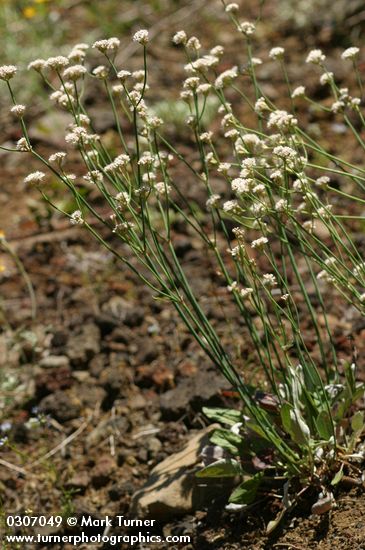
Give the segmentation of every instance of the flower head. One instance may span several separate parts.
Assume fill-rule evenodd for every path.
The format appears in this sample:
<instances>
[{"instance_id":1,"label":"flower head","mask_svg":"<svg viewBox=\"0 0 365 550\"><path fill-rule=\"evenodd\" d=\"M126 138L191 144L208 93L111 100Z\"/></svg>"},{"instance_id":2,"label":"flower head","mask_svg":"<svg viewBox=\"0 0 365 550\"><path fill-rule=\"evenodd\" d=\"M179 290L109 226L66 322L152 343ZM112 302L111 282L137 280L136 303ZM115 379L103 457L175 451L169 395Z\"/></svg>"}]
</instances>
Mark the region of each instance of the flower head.
<instances>
[{"instance_id":1,"label":"flower head","mask_svg":"<svg viewBox=\"0 0 365 550\"><path fill-rule=\"evenodd\" d=\"M149 34L147 30L141 29L135 33L132 40L142 45L146 45L149 41Z\"/></svg>"},{"instance_id":2,"label":"flower head","mask_svg":"<svg viewBox=\"0 0 365 550\"><path fill-rule=\"evenodd\" d=\"M36 59L28 64L28 70L30 70L32 69L38 72L40 72L44 69L46 68L46 61L43 59Z\"/></svg>"},{"instance_id":3,"label":"flower head","mask_svg":"<svg viewBox=\"0 0 365 550\"><path fill-rule=\"evenodd\" d=\"M226 5L225 10L228 13L233 12L237 12L239 9L239 5L236 3L231 3Z\"/></svg>"},{"instance_id":4,"label":"flower head","mask_svg":"<svg viewBox=\"0 0 365 550\"><path fill-rule=\"evenodd\" d=\"M12 107L10 111L11 111L12 115L13 113L16 117L21 118L22 118L26 110L26 108L24 105L18 104Z\"/></svg>"},{"instance_id":5,"label":"flower head","mask_svg":"<svg viewBox=\"0 0 365 550\"><path fill-rule=\"evenodd\" d=\"M84 220L82 214L83 213L79 210L77 210L73 212L70 218L70 223L73 225L82 225L84 224Z\"/></svg>"},{"instance_id":6,"label":"flower head","mask_svg":"<svg viewBox=\"0 0 365 550\"><path fill-rule=\"evenodd\" d=\"M30 173L29 175L25 177L24 182L24 183L32 185L37 185L41 184L46 174L40 171L35 171L37 172Z\"/></svg>"},{"instance_id":7,"label":"flower head","mask_svg":"<svg viewBox=\"0 0 365 550\"><path fill-rule=\"evenodd\" d=\"M61 56L57 56L55 57L51 57L46 60L46 67L57 70L59 70L69 65L69 60L67 57Z\"/></svg>"},{"instance_id":8,"label":"flower head","mask_svg":"<svg viewBox=\"0 0 365 550\"><path fill-rule=\"evenodd\" d=\"M98 49L101 53L107 53L111 52L111 53L116 51L120 44L120 40L116 37L112 37L108 39L104 39L96 41L92 46L94 49Z\"/></svg>"},{"instance_id":9,"label":"flower head","mask_svg":"<svg viewBox=\"0 0 365 550\"><path fill-rule=\"evenodd\" d=\"M326 57L320 49L312 49L307 56L306 61L306 63L319 64L321 64L326 58Z\"/></svg>"},{"instance_id":10,"label":"flower head","mask_svg":"<svg viewBox=\"0 0 365 550\"><path fill-rule=\"evenodd\" d=\"M14 77L17 71L17 67L13 65L2 65L4 66L0 66L0 79L5 81L9 81L10 79Z\"/></svg>"},{"instance_id":11,"label":"flower head","mask_svg":"<svg viewBox=\"0 0 365 550\"><path fill-rule=\"evenodd\" d=\"M74 65L65 69L63 73L63 77L67 80L75 81L82 77L87 71L85 67L82 65Z\"/></svg>"},{"instance_id":12,"label":"flower head","mask_svg":"<svg viewBox=\"0 0 365 550\"><path fill-rule=\"evenodd\" d=\"M181 30L176 33L175 34L172 39L172 42L176 45L185 45L187 42L187 36L185 31Z\"/></svg>"},{"instance_id":13,"label":"flower head","mask_svg":"<svg viewBox=\"0 0 365 550\"><path fill-rule=\"evenodd\" d=\"M345 60L348 59L353 59L357 56L360 51L361 50L357 47L349 47L341 54L341 58Z\"/></svg>"},{"instance_id":14,"label":"flower head","mask_svg":"<svg viewBox=\"0 0 365 550\"><path fill-rule=\"evenodd\" d=\"M285 49L282 47L275 47L270 50L269 55L270 58L275 60L284 58L283 57L285 52Z\"/></svg>"}]
</instances>

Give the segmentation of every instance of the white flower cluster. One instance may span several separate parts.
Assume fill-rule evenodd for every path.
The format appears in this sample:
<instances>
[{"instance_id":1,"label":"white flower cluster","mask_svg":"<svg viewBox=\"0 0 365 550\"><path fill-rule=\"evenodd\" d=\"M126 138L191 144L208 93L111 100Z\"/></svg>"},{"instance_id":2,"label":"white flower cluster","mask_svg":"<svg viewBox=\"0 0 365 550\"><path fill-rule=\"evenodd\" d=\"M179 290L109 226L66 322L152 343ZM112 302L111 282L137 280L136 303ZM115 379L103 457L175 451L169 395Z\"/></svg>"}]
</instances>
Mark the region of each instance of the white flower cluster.
<instances>
[{"instance_id":1,"label":"white flower cluster","mask_svg":"<svg viewBox=\"0 0 365 550\"><path fill-rule=\"evenodd\" d=\"M223 72L216 78L215 83L215 87L219 89L223 88L231 83L238 75L238 68L239 67L235 66Z\"/></svg>"},{"instance_id":2,"label":"white flower cluster","mask_svg":"<svg viewBox=\"0 0 365 550\"><path fill-rule=\"evenodd\" d=\"M0 79L5 81L9 81L10 79L14 77L17 71L17 67L13 65L2 65L4 66L0 66Z\"/></svg>"},{"instance_id":3,"label":"white flower cluster","mask_svg":"<svg viewBox=\"0 0 365 550\"><path fill-rule=\"evenodd\" d=\"M31 185L36 185L34 186L40 185L45 177L45 173L44 173L40 171L36 171L32 173L25 177L24 182L25 183Z\"/></svg>"},{"instance_id":4,"label":"white flower cluster","mask_svg":"<svg viewBox=\"0 0 365 550\"><path fill-rule=\"evenodd\" d=\"M98 50L102 53L106 54L107 53L113 53L119 48L120 44L120 40L115 37L111 37L113 38L99 40L93 43L92 47Z\"/></svg>"},{"instance_id":5,"label":"white flower cluster","mask_svg":"<svg viewBox=\"0 0 365 550\"><path fill-rule=\"evenodd\" d=\"M145 46L149 41L149 34L147 30L141 29L135 33L133 37L133 41Z\"/></svg>"}]
</instances>

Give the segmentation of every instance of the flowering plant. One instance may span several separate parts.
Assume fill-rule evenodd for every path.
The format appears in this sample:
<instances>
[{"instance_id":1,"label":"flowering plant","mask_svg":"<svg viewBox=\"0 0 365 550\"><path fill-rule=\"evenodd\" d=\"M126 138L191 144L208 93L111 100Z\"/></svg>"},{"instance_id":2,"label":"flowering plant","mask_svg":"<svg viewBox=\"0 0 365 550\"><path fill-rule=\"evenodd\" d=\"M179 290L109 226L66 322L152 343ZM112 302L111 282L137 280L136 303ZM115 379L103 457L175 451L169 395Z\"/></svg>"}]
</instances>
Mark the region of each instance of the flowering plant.
<instances>
[{"instance_id":1,"label":"flowering plant","mask_svg":"<svg viewBox=\"0 0 365 550\"><path fill-rule=\"evenodd\" d=\"M143 50L143 69L132 73L115 65L119 41L116 37L97 41L93 46L104 58L104 64L88 71L86 44L77 44L68 55L35 60L29 65L52 89L51 100L73 118L65 136L66 151L57 151L46 160L32 144L27 131L25 106L17 104L11 82L17 70L15 66L0 66L0 78L7 86L13 102L12 113L19 119L23 134L15 150L35 156L72 194L76 210L64 213L72 224L79 225L136 273L152 290L157 298L171 303L206 354L228 380L242 403L242 410L206 409L207 416L227 426L215 432L211 442L220 449L221 457L207 464L198 476L241 477L242 482L230 497L232 505L247 506L256 500L259 492L275 485L282 499L282 510L269 531L307 488L313 486L318 497L312 511L324 512L333 505L332 491L344 475L358 477L358 463L364 460L364 446L361 439L364 424L363 413L355 407L365 390L356 380L356 360L341 364L328 318L328 297L335 295L363 315L365 311L365 261L352 237L352 227L362 220L365 169L326 150L299 122L295 101L314 103L302 85L292 90L286 73L284 48L274 47L268 57L281 68L288 85L292 113L278 107L263 91L256 70L263 61L252 56L253 23L239 21L237 4L223 4L247 47L245 75L252 82L252 92L246 94L239 86L242 71L237 66L219 72L224 47L216 46L204 54L199 39L180 30L173 36L174 45L184 48L187 58L181 98L190 111L187 122L196 143L196 158L190 162L164 134L163 123L148 102L148 32L140 29L133 37ZM223 345L214 323L209 319L176 251L172 224L181 219L190 235L199 236L202 249L216 262L219 284L240 313L248 330L256 361L260 367L260 380L254 384L245 368L238 368L235 355ZM365 144L357 128L364 123L360 97L352 97L347 89L338 87L335 76L326 69L326 57L320 49L309 52L305 62L319 66L321 84L329 86L334 98L330 108L317 104L315 108L341 117L362 150ZM117 151L110 150L95 131L82 97L89 77L100 81L110 102L119 138ZM193 181L205 191L205 207L188 200L174 170L177 164L184 166ZM210 95L218 99L223 137L202 125ZM25 184L38 187L45 201L60 210L48 195L45 172L37 171L26 176ZM83 183L67 171L68 148L75 148L85 172ZM357 68L358 48L352 47L342 53L344 62L353 62L361 96L363 87ZM236 94L254 122L248 126L227 98ZM96 189L110 211L105 216L82 189ZM133 144L128 140L121 123L122 116L133 133ZM342 199L351 207L351 215L340 210ZM224 159L219 152L221 138L226 143ZM49 72L57 77L59 87L54 87Z\"/></svg>"}]
</instances>

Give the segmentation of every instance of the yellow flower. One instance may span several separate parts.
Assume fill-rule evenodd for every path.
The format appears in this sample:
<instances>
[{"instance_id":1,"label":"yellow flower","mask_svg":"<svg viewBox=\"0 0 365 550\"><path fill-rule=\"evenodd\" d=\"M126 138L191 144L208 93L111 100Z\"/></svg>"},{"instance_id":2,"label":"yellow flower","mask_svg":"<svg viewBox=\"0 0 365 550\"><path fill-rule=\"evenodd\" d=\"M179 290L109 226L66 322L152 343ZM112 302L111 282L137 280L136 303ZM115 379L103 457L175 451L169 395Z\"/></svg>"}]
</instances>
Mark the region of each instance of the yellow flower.
<instances>
[{"instance_id":1,"label":"yellow flower","mask_svg":"<svg viewBox=\"0 0 365 550\"><path fill-rule=\"evenodd\" d=\"M6 239L5 238L5 232L2 230L0 230L0 240Z\"/></svg>"},{"instance_id":2,"label":"yellow flower","mask_svg":"<svg viewBox=\"0 0 365 550\"><path fill-rule=\"evenodd\" d=\"M29 19L33 18L36 14L36 9L32 6L28 6L23 9L23 16L28 19Z\"/></svg>"}]
</instances>

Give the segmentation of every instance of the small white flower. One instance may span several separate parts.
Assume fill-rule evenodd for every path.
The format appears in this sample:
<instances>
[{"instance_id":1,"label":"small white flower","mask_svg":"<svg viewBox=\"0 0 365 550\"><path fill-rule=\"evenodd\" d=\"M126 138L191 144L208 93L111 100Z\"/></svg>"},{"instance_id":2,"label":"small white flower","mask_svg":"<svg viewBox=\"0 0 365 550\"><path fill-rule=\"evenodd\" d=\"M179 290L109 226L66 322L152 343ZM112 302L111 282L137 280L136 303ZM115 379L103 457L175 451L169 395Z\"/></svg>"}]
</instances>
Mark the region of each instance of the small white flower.
<instances>
[{"instance_id":1,"label":"small white flower","mask_svg":"<svg viewBox=\"0 0 365 550\"><path fill-rule=\"evenodd\" d=\"M17 67L13 65L2 65L4 66L0 66L0 79L5 81L9 81L10 79L14 77L17 71Z\"/></svg>"},{"instance_id":2,"label":"small white flower","mask_svg":"<svg viewBox=\"0 0 365 550\"><path fill-rule=\"evenodd\" d=\"M131 199L128 193L126 192L121 192L117 194L115 198L118 203L119 208L123 208L124 209L128 207L130 203Z\"/></svg>"},{"instance_id":3,"label":"small white flower","mask_svg":"<svg viewBox=\"0 0 365 550\"><path fill-rule=\"evenodd\" d=\"M228 213L237 214L241 212L241 208L239 205L238 201L234 200L228 200L230 201L226 201L223 205L223 210Z\"/></svg>"},{"instance_id":4,"label":"small white flower","mask_svg":"<svg viewBox=\"0 0 365 550\"><path fill-rule=\"evenodd\" d=\"M212 209L213 208L217 208L219 207L220 195L216 194L212 194L208 199L206 202L206 206L208 210Z\"/></svg>"},{"instance_id":5,"label":"small white flower","mask_svg":"<svg viewBox=\"0 0 365 550\"><path fill-rule=\"evenodd\" d=\"M325 85L331 82L332 81L334 76L332 72L327 72L322 74L319 80L321 85Z\"/></svg>"},{"instance_id":6,"label":"small white flower","mask_svg":"<svg viewBox=\"0 0 365 550\"><path fill-rule=\"evenodd\" d=\"M225 6L225 11L228 13L233 12L237 12L239 9L239 5L236 3L229 3L231 4L227 4L226 8Z\"/></svg>"},{"instance_id":7,"label":"small white flower","mask_svg":"<svg viewBox=\"0 0 365 550\"><path fill-rule=\"evenodd\" d=\"M326 176L321 176L315 180L315 185L320 188L325 189L328 185L330 182L330 178Z\"/></svg>"},{"instance_id":8,"label":"small white flower","mask_svg":"<svg viewBox=\"0 0 365 550\"><path fill-rule=\"evenodd\" d=\"M360 51L361 50L357 47L349 47L341 54L341 58L345 60L348 59L353 59L357 56Z\"/></svg>"},{"instance_id":9,"label":"small white flower","mask_svg":"<svg viewBox=\"0 0 365 550\"><path fill-rule=\"evenodd\" d=\"M197 88L197 93L200 93L204 95L208 95L208 94L212 87L212 85L208 83L202 83L204 84L200 84Z\"/></svg>"},{"instance_id":10,"label":"small white flower","mask_svg":"<svg viewBox=\"0 0 365 550\"><path fill-rule=\"evenodd\" d=\"M306 63L319 64L321 64L326 58L326 57L320 49L312 49L307 56L306 61Z\"/></svg>"},{"instance_id":11,"label":"small white flower","mask_svg":"<svg viewBox=\"0 0 365 550\"><path fill-rule=\"evenodd\" d=\"M70 218L70 223L73 225L82 225L84 224L84 220L82 216L82 212L79 210L77 210L73 212Z\"/></svg>"},{"instance_id":12,"label":"small white flower","mask_svg":"<svg viewBox=\"0 0 365 550\"><path fill-rule=\"evenodd\" d=\"M143 29L141 29L135 33L132 40L142 45L146 45L149 41L149 34L147 30Z\"/></svg>"},{"instance_id":13,"label":"small white flower","mask_svg":"<svg viewBox=\"0 0 365 550\"><path fill-rule=\"evenodd\" d=\"M199 137L201 141L206 143L210 143L213 136L213 133L210 131L202 133Z\"/></svg>"},{"instance_id":14,"label":"small white flower","mask_svg":"<svg viewBox=\"0 0 365 550\"><path fill-rule=\"evenodd\" d=\"M29 152L31 149L26 139L26 138L23 137L19 139L16 145L16 150L20 152Z\"/></svg>"},{"instance_id":15,"label":"small white flower","mask_svg":"<svg viewBox=\"0 0 365 550\"><path fill-rule=\"evenodd\" d=\"M193 36L187 41L186 45L187 49L194 51L197 51L201 49L201 44L197 37Z\"/></svg>"},{"instance_id":16,"label":"small white flower","mask_svg":"<svg viewBox=\"0 0 365 550\"><path fill-rule=\"evenodd\" d=\"M108 68L103 65L100 65L93 69L92 74L97 78L102 80L106 79L109 73Z\"/></svg>"},{"instance_id":17,"label":"small white flower","mask_svg":"<svg viewBox=\"0 0 365 550\"><path fill-rule=\"evenodd\" d=\"M339 113L339 112L343 111L344 107L345 107L345 103L342 101L336 101L332 104L331 109L331 111L335 113Z\"/></svg>"},{"instance_id":18,"label":"small white flower","mask_svg":"<svg viewBox=\"0 0 365 550\"><path fill-rule=\"evenodd\" d=\"M12 114L19 118L22 118L25 113L26 109L27 108L23 105L19 104L18 105L14 105L10 110Z\"/></svg>"},{"instance_id":19,"label":"small white flower","mask_svg":"<svg viewBox=\"0 0 365 550\"><path fill-rule=\"evenodd\" d=\"M251 191L253 184L254 180L246 178L235 178L231 183L232 190L236 193L241 194L248 193Z\"/></svg>"},{"instance_id":20,"label":"small white flower","mask_svg":"<svg viewBox=\"0 0 365 550\"><path fill-rule=\"evenodd\" d=\"M231 129L224 133L224 137L225 137L232 140L236 140L240 135L239 131L236 129Z\"/></svg>"},{"instance_id":21,"label":"small white flower","mask_svg":"<svg viewBox=\"0 0 365 550\"><path fill-rule=\"evenodd\" d=\"M37 172L30 173L29 175L25 177L24 182L24 183L32 185L37 185L41 184L46 174L40 171L35 171Z\"/></svg>"},{"instance_id":22,"label":"small white flower","mask_svg":"<svg viewBox=\"0 0 365 550\"><path fill-rule=\"evenodd\" d=\"M218 76L215 81L215 87L219 89L220 89L229 84L238 76L238 68L239 67L235 66L225 71Z\"/></svg>"},{"instance_id":23,"label":"small white flower","mask_svg":"<svg viewBox=\"0 0 365 550\"><path fill-rule=\"evenodd\" d=\"M50 163L54 163L60 165L61 165L66 157L66 153L64 152L56 152L50 156L48 160Z\"/></svg>"},{"instance_id":24,"label":"small white flower","mask_svg":"<svg viewBox=\"0 0 365 550\"><path fill-rule=\"evenodd\" d=\"M284 58L283 57L285 52L285 49L282 47L275 47L270 50L269 55L270 58L275 60Z\"/></svg>"},{"instance_id":25,"label":"small white flower","mask_svg":"<svg viewBox=\"0 0 365 550\"><path fill-rule=\"evenodd\" d=\"M313 220L308 220L304 222L303 223L302 225L305 230L309 232L307 233L313 234L314 231L316 227L315 221Z\"/></svg>"},{"instance_id":26,"label":"small white flower","mask_svg":"<svg viewBox=\"0 0 365 550\"><path fill-rule=\"evenodd\" d=\"M251 242L251 248L256 249L260 249L264 248L265 244L266 244L269 242L267 238L265 237L261 237Z\"/></svg>"},{"instance_id":27,"label":"small white flower","mask_svg":"<svg viewBox=\"0 0 365 550\"><path fill-rule=\"evenodd\" d=\"M46 60L46 67L57 70L59 70L69 65L69 60L67 57L61 56L57 56L55 57L51 57Z\"/></svg>"},{"instance_id":28,"label":"small white flower","mask_svg":"<svg viewBox=\"0 0 365 550\"><path fill-rule=\"evenodd\" d=\"M119 78L121 82L124 83L127 78L131 76L131 72L127 70L122 70L117 73L118 80Z\"/></svg>"},{"instance_id":29,"label":"small white flower","mask_svg":"<svg viewBox=\"0 0 365 550\"><path fill-rule=\"evenodd\" d=\"M89 172L84 176L84 179L90 183L102 183L103 181L104 176L103 175L99 170L93 170Z\"/></svg>"},{"instance_id":30,"label":"small white flower","mask_svg":"<svg viewBox=\"0 0 365 550\"><path fill-rule=\"evenodd\" d=\"M264 112L265 111L269 111L270 109L270 108L267 104L265 98L261 97L256 101L254 109L256 113L260 114Z\"/></svg>"},{"instance_id":31,"label":"small white flower","mask_svg":"<svg viewBox=\"0 0 365 550\"><path fill-rule=\"evenodd\" d=\"M115 52L120 45L120 41L117 37L112 37L108 39L104 39L96 41L92 46L94 49L98 49L101 53L114 52Z\"/></svg>"},{"instance_id":32,"label":"small white flower","mask_svg":"<svg viewBox=\"0 0 365 550\"><path fill-rule=\"evenodd\" d=\"M229 163L220 163L217 168L217 170L218 172L224 174L222 175L227 175L231 167L231 164Z\"/></svg>"},{"instance_id":33,"label":"small white flower","mask_svg":"<svg viewBox=\"0 0 365 550\"><path fill-rule=\"evenodd\" d=\"M185 31L181 30L176 33L175 34L172 39L172 42L176 45L185 45L187 41L187 36Z\"/></svg>"},{"instance_id":34,"label":"small white flower","mask_svg":"<svg viewBox=\"0 0 365 550\"><path fill-rule=\"evenodd\" d=\"M272 274L264 274L262 280L262 284L270 288L277 286L277 281L274 275Z\"/></svg>"},{"instance_id":35,"label":"small white flower","mask_svg":"<svg viewBox=\"0 0 365 550\"><path fill-rule=\"evenodd\" d=\"M82 77L87 71L85 67L82 65L74 65L65 69L63 73L63 77L67 80L75 81Z\"/></svg>"},{"instance_id":36,"label":"small white flower","mask_svg":"<svg viewBox=\"0 0 365 550\"><path fill-rule=\"evenodd\" d=\"M227 286L227 290L230 292L232 292L238 289L238 285L237 281L232 281L232 283L231 284Z\"/></svg>"},{"instance_id":37,"label":"small white flower","mask_svg":"<svg viewBox=\"0 0 365 550\"><path fill-rule=\"evenodd\" d=\"M251 66L257 66L262 64L263 62L261 58L256 57L252 57L251 62Z\"/></svg>"},{"instance_id":38,"label":"small white flower","mask_svg":"<svg viewBox=\"0 0 365 550\"><path fill-rule=\"evenodd\" d=\"M46 68L46 61L43 59L36 59L28 64L28 70L30 70L32 69L38 72L40 72L44 69Z\"/></svg>"},{"instance_id":39,"label":"small white flower","mask_svg":"<svg viewBox=\"0 0 365 550\"><path fill-rule=\"evenodd\" d=\"M248 288L242 288L239 292L240 296L245 299L249 298L252 293L253 295L254 289L250 287L246 287Z\"/></svg>"},{"instance_id":40,"label":"small white flower","mask_svg":"<svg viewBox=\"0 0 365 550\"><path fill-rule=\"evenodd\" d=\"M292 93L291 96L293 99L300 97L304 97L305 95L305 87L303 86L299 86L295 88Z\"/></svg>"},{"instance_id":41,"label":"small white flower","mask_svg":"<svg viewBox=\"0 0 365 550\"><path fill-rule=\"evenodd\" d=\"M171 186L162 181L163 182L157 182L154 186L155 191L156 189L157 194L161 195L165 195L170 193L171 191Z\"/></svg>"},{"instance_id":42,"label":"small white flower","mask_svg":"<svg viewBox=\"0 0 365 550\"><path fill-rule=\"evenodd\" d=\"M277 110L270 113L268 124L268 128L275 127L282 131L287 131L296 127L298 122L298 120L292 115L283 110Z\"/></svg>"},{"instance_id":43,"label":"small white flower","mask_svg":"<svg viewBox=\"0 0 365 550\"><path fill-rule=\"evenodd\" d=\"M324 219L326 219L330 218L331 214L331 211L334 205L328 204L326 206L322 207L320 207L317 211L318 216Z\"/></svg>"},{"instance_id":44,"label":"small white flower","mask_svg":"<svg viewBox=\"0 0 365 550\"><path fill-rule=\"evenodd\" d=\"M255 26L252 22L244 21L246 22L241 22L239 26L239 30L246 36L251 36L256 31Z\"/></svg>"},{"instance_id":45,"label":"small white flower","mask_svg":"<svg viewBox=\"0 0 365 550\"><path fill-rule=\"evenodd\" d=\"M219 45L218 45L214 47L209 52L211 56L216 57L214 56L220 57L224 54L224 50L223 46Z\"/></svg>"},{"instance_id":46,"label":"small white flower","mask_svg":"<svg viewBox=\"0 0 365 550\"><path fill-rule=\"evenodd\" d=\"M275 210L278 212L285 212L288 208L288 201L284 199L279 199L275 204Z\"/></svg>"}]
</instances>

